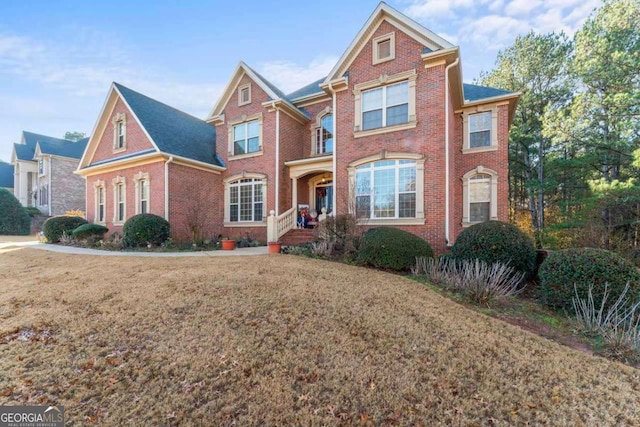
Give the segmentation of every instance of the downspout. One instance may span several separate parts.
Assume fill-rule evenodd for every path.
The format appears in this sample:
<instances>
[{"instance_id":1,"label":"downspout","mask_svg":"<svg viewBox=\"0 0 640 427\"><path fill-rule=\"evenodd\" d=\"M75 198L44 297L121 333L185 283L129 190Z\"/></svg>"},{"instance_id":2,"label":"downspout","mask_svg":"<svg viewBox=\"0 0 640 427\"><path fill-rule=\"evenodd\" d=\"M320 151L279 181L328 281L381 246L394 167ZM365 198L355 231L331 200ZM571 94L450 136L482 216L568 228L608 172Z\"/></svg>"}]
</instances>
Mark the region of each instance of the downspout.
<instances>
[{"instance_id":1,"label":"downspout","mask_svg":"<svg viewBox=\"0 0 640 427\"><path fill-rule=\"evenodd\" d=\"M169 163L173 162L174 158L173 156L170 156L163 166L165 166L164 175L164 195L165 201L164 199L165 205L165 220L169 221L169 166L168 168Z\"/></svg>"},{"instance_id":2,"label":"downspout","mask_svg":"<svg viewBox=\"0 0 640 427\"><path fill-rule=\"evenodd\" d=\"M52 186L52 180L51 176L53 168L52 162L52 158L50 155L49 160L49 168L47 172L47 178L48 182L47 187L47 196L48 206L49 216L52 216L52 189L51 184Z\"/></svg>"},{"instance_id":3,"label":"downspout","mask_svg":"<svg viewBox=\"0 0 640 427\"><path fill-rule=\"evenodd\" d=\"M275 105L275 101L272 101L272 108L274 108L276 113L276 123L275 136L276 140L275 153L275 216L277 217L279 214L279 155L280 133L280 129L279 116L280 118L279 109Z\"/></svg>"},{"instance_id":4,"label":"downspout","mask_svg":"<svg viewBox=\"0 0 640 427\"><path fill-rule=\"evenodd\" d=\"M448 247L450 244L450 168L449 159L450 155L449 153L450 149L449 147L450 143L449 138L449 100L450 96L449 83L449 69L459 64L459 56L454 62L448 65L445 69L445 242Z\"/></svg>"},{"instance_id":5,"label":"downspout","mask_svg":"<svg viewBox=\"0 0 640 427\"><path fill-rule=\"evenodd\" d=\"M332 211L332 216L335 218L337 214L337 187L336 189L337 181L337 159L336 155L337 147L337 134L336 130L337 126L336 107L336 93L332 86L331 82L328 83L328 88L332 95L332 114L333 118L332 123L333 151L332 156L332 178L333 182L332 201L333 210Z\"/></svg>"}]
</instances>

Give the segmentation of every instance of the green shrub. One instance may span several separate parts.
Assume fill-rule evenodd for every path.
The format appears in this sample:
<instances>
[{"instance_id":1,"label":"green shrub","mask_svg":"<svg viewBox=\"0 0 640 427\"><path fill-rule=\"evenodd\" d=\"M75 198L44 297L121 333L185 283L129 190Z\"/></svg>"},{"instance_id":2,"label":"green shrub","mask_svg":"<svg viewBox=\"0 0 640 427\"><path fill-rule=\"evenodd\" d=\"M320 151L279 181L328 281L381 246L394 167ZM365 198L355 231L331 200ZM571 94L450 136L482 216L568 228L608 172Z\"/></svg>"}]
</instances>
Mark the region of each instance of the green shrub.
<instances>
[{"instance_id":1,"label":"green shrub","mask_svg":"<svg viewBox=\"0 0 640 427\"><path fill-rule=\"evenodd\" d=\"M123 228L123 242L125 246L130 247L146 246L147 244L159 245L168 239L170 234L170 224L162 217L152 214L145 213L133 216L126 221Z\"/></svg>"},{"instance_id":2,"label":"green shrub","mask_svg":"<svg viewBox=\"0 0 640 427\"><path fill-rule=\"evenodd\" d=\"M498 263L506 264L515 270L525 274L525 279L529 279L534 275L536 264L536 251L532 239L514 225L498 221L489 221L468 227L461 232L451 250L451 255L455 258L461 260L469 260L478 259L489 264Z\"/></svg>"},{"instance_id":3,"label":"green shrub","mask_svg":"<svg viewBox=\"0 0 640 427\"><path fill-rule=\"evenodd\" d=\"M32 218L34 217L43 215L43 214L37 207L33 206L29 206L24 208L27 214Z\"/></svg>"},{"instance_id":4,"label":"green shrub","mask_svg":"<svg viewBox=\"0 0 640 427\"><path fill-rule=\"evenodd\" d=\"M397 228L385 227L369 229L364 235L358 255L358 262L378 268L389 269L399 271L408 271L416 263L416 257L433 257L434 253L428 242L415 235Z\"/></svg>"},{"instance_id":5,"label":"green shrub","mask_svg":"<svg viewBox=\"0 0 640 427\"><path fill-rule=\"evenodd\" d=\"M9 191L3 188L0 191L0 235L28 235L30 232L30 226L31 220L28 214L14 195Z\"/></svg>"},{"instance_id":6,"label":"green shrub","mask_svg":"<svg viewBox=\"0 0 640 427\"><path fill-rule=\"evenodd\" d=\"M44 223L42 229L44 235L49 243L58 243L64 232L71 236L74 229L88 222L83 218L75 216L67 216L63 215L61 216L55 216L47 219Z\"/></svg>"},{"instance_id":7,"label":"green shrub","mask_svg":"<svg viewBox=\"0 0 640 427\"><path fill-rule=\"evenodd\" d=\"M554 309L563 309L573 312L573 306L572 301L577 292L579 298L586 300L588 295L589 285L593 286L592 292L595 304L599 308L602 302L606 283L609 295L605 303L605 307L614 303L623 291L627 281L630 285L630 303L636 302L640 291L640 275L633 265L615 253L603 249L585 248L574 248L551 252L542 264L539 271L540 285L537 291L537 296L540 302Z\"/></svg>"},{"instance_id":8,"label":"green shrub","mask_svg":"<svg viewBox=\"0 0 640 427\"><path fill-rule=\"evenodd\" d=\"M94 238L101 239L103 238L105 233L109 231L107 227L98 224L89 223L81 225L72 231L73 237L79 240L90 239Z\"/></svg>"}]
</instances>

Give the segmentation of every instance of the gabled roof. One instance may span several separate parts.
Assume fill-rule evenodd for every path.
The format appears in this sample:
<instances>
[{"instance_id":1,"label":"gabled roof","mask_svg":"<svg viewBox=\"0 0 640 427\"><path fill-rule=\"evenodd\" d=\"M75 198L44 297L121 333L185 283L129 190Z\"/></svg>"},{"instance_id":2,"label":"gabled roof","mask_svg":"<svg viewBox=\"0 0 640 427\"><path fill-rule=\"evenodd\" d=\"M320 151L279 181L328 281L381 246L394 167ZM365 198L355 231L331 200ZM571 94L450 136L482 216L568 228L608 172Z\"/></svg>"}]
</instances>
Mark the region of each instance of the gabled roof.
<instances>
[{"instance_id":1,"label":"gabled roof","mask_svg":"<svg viewBox=\"0 0 640 427\"><path fill-rule=\"evenodd\" d=\"M223 167L224 163L216 154L216 131L214 127L197 118L114 82L114 86L123 99L161 152L175 155L217 166Z\"/></svg>"},{"instance_id":2,"label":"gabled roof","mask_svg":"<svg viewBox=\"0 0 640 427\"><path fill-rule=\"evenodd\" d=\"M69 140L47 136L26 131L22 131L21 143L14 144L15 159L23 161L34 161L34 156L37 145L46 146L49 152L44 153L65 157L80 158L86 144L86 140L83 145L80 141L78 143ZM74 144L80 143L82 148Z\"/></svg>"},{"instance_id":3,"label":"gabled roof","mask_svg":"<svg viewBox=\"0 0 640 427\"><path fill-rule=\"evenodd\" d=\"M464 97L465 102L471 102L478 101L484 99L507 95L512 95L516 93L500 89L495 88L463 83Z\"/></svg>"},{"instance_id":4,"label":"gabled roof","mask_svg":"<svg viewBox=\"0 0 640 427\"><path fill-rule=\"evenodd\" d=\"M13 189L14 185L14 166L8 163L0 161L0 188L8 188Z\"/></svg>"},{"instance_id":5,"label":"gabled roof","mask_svg":"<svg viewBox=\"0 0 640 427\"><path fill-rule=\"evenodd\" d=\"M292 103L290 98L286 95L278 88L242 61L240 61L217 103L214 106L207 118L208 121L221 115L224 108L233 94L243 75L246 74L268 95L270 101L275 101L284 103L293 113L297 113L302 118L309 118L308 114L305 110L298 108Z\"/></svg>"},{"instance_id":6,"label":"gabled roof","mask_svg":"<svg viewBox=\"0 0 640 427\"><path fill-rule=\"evenodd\" d=\"M87 145L89 138L84 138L75 142L65 140L63 144L55 144L50 142L40 141L37 143L36 152L43 154L76 159L80 159Z\"/></svg>"},{"instance_id":7,"label":"gabled roof","mask_svg":"<svg viewBox=\"0 0 640 427\"><path fill-rule=\"evenodd\" d=\"M293 101L299 98L307 97L312 95L319 94L325 94L324 90L322 89L320 85L325 79L325 77L322 78L307 85L287 95L287 98Z\"/></svg>"},{"instance_id":8,"label":"gabled roof","mask_svg":"<svg viewBox=\"0 0 640 427\"><path fill-rule=\"evenodd\" d=\"M426 47L433 52L444 49L449 49L455 46L444 39L396 10L382 1L379 4L328 75L322 83L327 84L331 81L342 77L352 62L365 45L371 36L383 21L387 21Z\"/></svg>"}]
</instances>

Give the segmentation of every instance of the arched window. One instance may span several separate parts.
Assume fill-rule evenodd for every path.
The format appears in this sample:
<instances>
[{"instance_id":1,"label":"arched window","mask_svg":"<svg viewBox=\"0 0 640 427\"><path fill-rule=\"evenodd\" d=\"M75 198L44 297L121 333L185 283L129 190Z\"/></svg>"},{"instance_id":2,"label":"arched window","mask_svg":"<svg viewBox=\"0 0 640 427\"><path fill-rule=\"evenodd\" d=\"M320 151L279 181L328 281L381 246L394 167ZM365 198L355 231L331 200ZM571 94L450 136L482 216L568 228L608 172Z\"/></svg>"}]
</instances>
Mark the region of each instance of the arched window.
<instances>
[{"instance_id":1,"label":"arched window","mask_svg":"<svg viewBox=\"0 0 640 427\"><path fill-rule=\"evenodd\" d=\"M497 219L497 173L489 169L479 167L466 173L463 177L463 225L468 225Z\"/></svg>"},{"instance_id":2,"label":"arched window","mask_svg":"<svg viewBox=\"0 0 640 427\"><path fill-rule=\"evenodd\" d=\"M316 128L315 141L315 154L324 154L333 152L333 118L332 114L326 114L321 118L320 122L320 126Z\"/></svg>"}]
</instances>

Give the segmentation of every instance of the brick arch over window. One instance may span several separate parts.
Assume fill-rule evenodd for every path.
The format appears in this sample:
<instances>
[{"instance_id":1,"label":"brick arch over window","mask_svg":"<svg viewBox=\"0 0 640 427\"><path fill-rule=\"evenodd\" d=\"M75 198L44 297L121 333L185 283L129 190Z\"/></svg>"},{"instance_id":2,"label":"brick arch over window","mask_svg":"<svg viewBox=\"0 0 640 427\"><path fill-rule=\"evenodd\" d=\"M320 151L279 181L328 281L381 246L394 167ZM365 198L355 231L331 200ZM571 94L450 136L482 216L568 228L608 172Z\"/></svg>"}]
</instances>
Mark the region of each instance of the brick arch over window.
<instances>
[{"instance_id":1,"label":"brick arch over window","mask_svg":"<svg viewBox=\"0 0 640 427\"><path fill-rule=\"evenodd\" d=\"M377 154L362 158L348 164L349 182L349 212L359 217L368 224L375 225L424 225L424 166L425 158L422 154L401 152L388 152L384 150ZM374 199L382 192L387 192L388 206L382 208L382 203ZM391 194L394 200L391 202Z\"/></svg>"},{"instance_id":2,"label":"brick arch over window","mask_svg":"<svg viewBox=\"0 0 640 427\"><path fill-rule=\"evenodd\" d=\"M463 226L467 226L487 220L498 220L498 215L497 197L498 195L498 175L495 171L482 166L478 166L464 174L462 178L463 186ZM484 215L481 212L483 208L482 204L488 204L488 214Z\"/></svg>"},{"instance_id":3,"label":"brick arch over window","mask_svg":"<svg viewBox=\"0 0 640 427\"><path fill-rule=\"evenodd\" d=\"M243 172L245 173L234 175L224 179L224 198L225 202L224 217L224 223L225 227L230 227L239 226L243 227L258 226L266 226L266 221L267 213L266 209L267 203L267 176L264 174ZM251 211L248 210L250 206Z\"/></svg>"}]
</instances>

